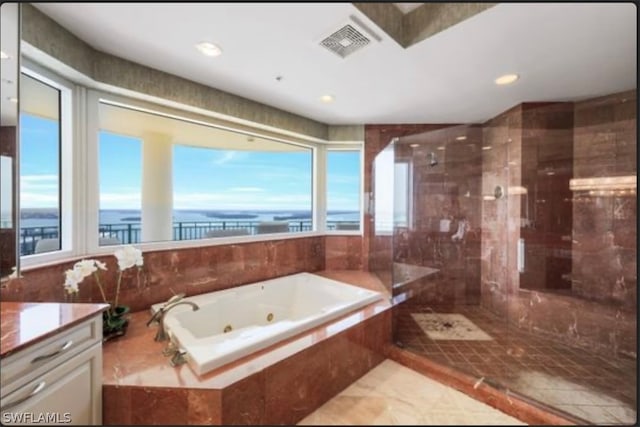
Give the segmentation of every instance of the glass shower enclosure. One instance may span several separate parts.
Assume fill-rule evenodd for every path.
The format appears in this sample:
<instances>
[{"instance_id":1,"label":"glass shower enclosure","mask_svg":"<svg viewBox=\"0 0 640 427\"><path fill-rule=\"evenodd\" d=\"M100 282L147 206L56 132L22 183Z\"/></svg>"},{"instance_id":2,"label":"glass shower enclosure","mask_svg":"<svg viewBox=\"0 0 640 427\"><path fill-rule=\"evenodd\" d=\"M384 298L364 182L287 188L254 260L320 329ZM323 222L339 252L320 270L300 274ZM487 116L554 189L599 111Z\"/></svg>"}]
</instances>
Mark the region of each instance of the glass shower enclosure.
<instances>
[{"instance_id":1,"label":"glass shower enclosure","mask_svg":"<svg viewBox=\"0 0 640 427\"><path fill-rule=\"evenodd\" d=\"M453 368L510 393L514 393L581 421L599 424L635 424L637 397L636 371L637 325L637 231L636 90L578 102L523 103L484 123L449 127L394 139L376 156L373 167L374 216L370 270L392 289L394 304L394 339L396 344L435 362Z\"/></svg>"}]
</instances>

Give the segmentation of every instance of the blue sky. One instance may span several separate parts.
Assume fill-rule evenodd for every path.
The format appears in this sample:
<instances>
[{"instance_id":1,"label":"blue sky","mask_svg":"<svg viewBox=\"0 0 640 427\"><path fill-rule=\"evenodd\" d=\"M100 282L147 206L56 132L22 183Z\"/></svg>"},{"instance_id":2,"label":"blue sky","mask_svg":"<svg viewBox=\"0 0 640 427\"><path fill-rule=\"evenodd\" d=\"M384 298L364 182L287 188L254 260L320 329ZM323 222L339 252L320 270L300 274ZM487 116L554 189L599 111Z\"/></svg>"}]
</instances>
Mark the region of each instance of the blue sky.
<instances>
[{"instance_id":1,"label":"blue sky","mask_svg":"<svg viewBox=\"0 0 640 427\"><path fill-rule=\"evenodd\" d=\"M262 152L222 150L181 145L175 145L173 152L174 209L263 210L311 210L311 175L312 159L311 150L303 149L286 152ZM57 147L58 129L55 121L22 114L21 125L21 207L55 207L57 202L58 151ZM142 184L142 140L102 131L99 140L100 209L139 209ZM360 158L359 152L330 152L328 160L328 210L359 210Z\"/></svg>"}]
</instances>

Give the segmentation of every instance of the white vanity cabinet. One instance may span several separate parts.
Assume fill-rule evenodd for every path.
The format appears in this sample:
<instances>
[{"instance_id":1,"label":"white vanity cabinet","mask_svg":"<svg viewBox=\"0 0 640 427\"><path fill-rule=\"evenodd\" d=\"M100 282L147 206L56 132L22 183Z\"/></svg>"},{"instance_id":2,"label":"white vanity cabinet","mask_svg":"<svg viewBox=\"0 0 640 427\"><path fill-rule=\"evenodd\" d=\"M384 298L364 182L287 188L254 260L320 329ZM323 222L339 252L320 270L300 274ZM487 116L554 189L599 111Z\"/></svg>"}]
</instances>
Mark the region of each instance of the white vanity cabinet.
<instances>
[{"instance_id":1,"label":"white vanity cabinet","mask_svg":"<svg viewBox=\"0 0 640 427\"><path fill-rule=\"evenodd\" d=\"M1 390L0 407L0 423L6 425L100 425L102 421L102 315L100 314L7 356L0 361Z\"/></svg>"}]
</instances>

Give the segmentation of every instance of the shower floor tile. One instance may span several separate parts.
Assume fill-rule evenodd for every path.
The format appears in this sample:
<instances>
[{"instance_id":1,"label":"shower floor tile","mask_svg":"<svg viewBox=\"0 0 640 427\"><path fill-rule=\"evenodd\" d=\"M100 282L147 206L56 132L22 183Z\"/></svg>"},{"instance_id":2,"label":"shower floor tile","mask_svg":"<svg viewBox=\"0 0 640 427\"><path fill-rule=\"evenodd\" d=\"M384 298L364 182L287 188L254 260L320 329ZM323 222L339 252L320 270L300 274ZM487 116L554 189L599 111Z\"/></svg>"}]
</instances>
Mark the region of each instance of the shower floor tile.
<instances>
[{"instance_id":1,"label":"shower floor tile","mask_svg":"<svg viewBox=\"0 0 640 427\"><path fill-rule=\"evenodd\" d=\"M420 374L391 360L386 360L357 381L298 423L298 425L526 425L524 423L460 392Z\"/></svg>"},{"instance_id":2,"label":"shower floor tile","mask_svg":"<svg viewBox=\"0 0 640 427\"><path fill-rule=\"evenodd\" d=\"M624 359L606 359L588 353L584 350L571 347L506 325L504 320L477 306L440 307L413 305L409 302L398 307L396 340L412 351L421 354L436 362L441 363L508 389L595 424L635 424L637 413L637 381L635 361ZM432 339L414 319L417 313L460 313L494 339L490 341Z\"/></svg>"},{"instance_id":3,"label":"shower floor tile","mask_svg":"<svg viewBox=\"0 0 640 427\"><path fill-rule=\"evenodd\" d=\"M411 313L414 320L427 335L430 338L434 340L482 340L486 341L493 339L484 332L463 315L447 313L443 314L433 313Z\"/></svg>"}]
</instances>

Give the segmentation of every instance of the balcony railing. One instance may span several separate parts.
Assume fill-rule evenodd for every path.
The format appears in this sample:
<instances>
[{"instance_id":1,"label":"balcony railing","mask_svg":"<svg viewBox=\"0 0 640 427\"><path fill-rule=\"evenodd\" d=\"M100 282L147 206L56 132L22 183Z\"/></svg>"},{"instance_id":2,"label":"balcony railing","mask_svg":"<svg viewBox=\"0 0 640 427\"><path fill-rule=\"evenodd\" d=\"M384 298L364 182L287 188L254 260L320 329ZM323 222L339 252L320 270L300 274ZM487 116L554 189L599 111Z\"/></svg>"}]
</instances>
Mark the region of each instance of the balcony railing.
<instances>
[{"instance_id":1,"label":"balcony railing","mask_svg":"<svg viewBox=\"0 0 640 427\"><path fill-rule=\"evenodd\" d=\"M173 227L173 240L192 240L206 238L209 231L226 230L247 230L246 233L252 235L258 234L259 221L194 221L192 222L174 222ZM141 223L116 223L114 224L99 224L99 237L104 240L108 239L121 244L133 244L141 242ZM59 239L59 230L57 226L45 226L43 227L20 227L20 255L34 255L37 242L43 239ZM327 221L327 230L342 229L359 230L359 221ZM312 231L312 221L302 221L288 221L288 232Z\"/></svg>"}]
</instances>

